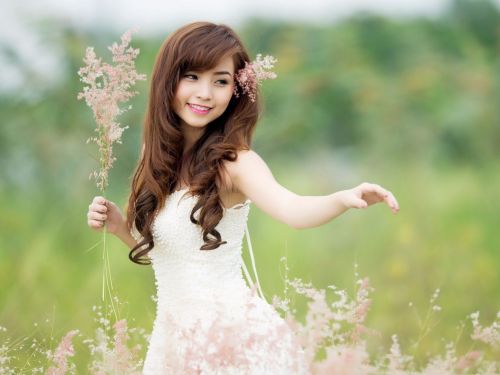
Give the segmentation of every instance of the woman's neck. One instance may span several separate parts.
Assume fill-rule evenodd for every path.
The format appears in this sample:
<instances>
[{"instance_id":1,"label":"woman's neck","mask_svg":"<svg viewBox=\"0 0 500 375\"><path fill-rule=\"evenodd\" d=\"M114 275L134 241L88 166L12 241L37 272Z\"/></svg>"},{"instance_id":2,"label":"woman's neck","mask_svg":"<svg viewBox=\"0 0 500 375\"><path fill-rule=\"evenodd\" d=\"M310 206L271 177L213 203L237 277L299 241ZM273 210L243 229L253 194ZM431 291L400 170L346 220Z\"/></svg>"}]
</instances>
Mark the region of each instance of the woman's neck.
<instances>
[{"instance_id":1,"label":"woman's neck","mask_svg":"<svg viewBox=\"0 0 500 375\"><path fill-rule=\"evenodd\" d=\"M182 130L184 137L184 147L183 154L185 154L196 142L203 134L204 130L204 128L198 128L184 124L183 123Z\"/></svg>"}]
</instances>

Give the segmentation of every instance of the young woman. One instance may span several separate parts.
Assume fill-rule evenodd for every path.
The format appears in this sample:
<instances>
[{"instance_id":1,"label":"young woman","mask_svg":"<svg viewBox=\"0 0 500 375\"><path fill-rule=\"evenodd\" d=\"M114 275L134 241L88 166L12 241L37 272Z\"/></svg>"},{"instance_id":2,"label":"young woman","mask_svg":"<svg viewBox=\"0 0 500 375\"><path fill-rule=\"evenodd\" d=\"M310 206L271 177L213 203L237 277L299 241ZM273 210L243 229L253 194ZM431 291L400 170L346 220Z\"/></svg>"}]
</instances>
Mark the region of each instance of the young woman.
<instances>
[{"instance_id":1,"label":"young woman","mask_svg":"<svg viewBox=\"0 0 500 375\"><path fill-rule=\"evenodd\" d=\"M310 372L310 358L306 358L292 331L273 307L257 295L254 287L247 286L242 275L242 243L251 202L272 217L294 228L308 228L325 224L351 208L365 208L378 202L385 202L395 214L400 208L393 194L377 184L363 183L353 188L322 196L299 196L279 184L264 161L251 147L252 138L260 113L260 97L254 81L257 63L252 64L243 43L231 27L205 22L196 22L181 27L167 38L158 53L153 71L147 113L144 124L142 154L133 178L126 219L114 203L97 196L89 206L88 226L99 231L104 226L131 248L128 258L139 264L152 264L155 272L157 291L157 313L143 370L145 374L213 373L226 374L305 374Z\"/></svg>"}]
</instances>

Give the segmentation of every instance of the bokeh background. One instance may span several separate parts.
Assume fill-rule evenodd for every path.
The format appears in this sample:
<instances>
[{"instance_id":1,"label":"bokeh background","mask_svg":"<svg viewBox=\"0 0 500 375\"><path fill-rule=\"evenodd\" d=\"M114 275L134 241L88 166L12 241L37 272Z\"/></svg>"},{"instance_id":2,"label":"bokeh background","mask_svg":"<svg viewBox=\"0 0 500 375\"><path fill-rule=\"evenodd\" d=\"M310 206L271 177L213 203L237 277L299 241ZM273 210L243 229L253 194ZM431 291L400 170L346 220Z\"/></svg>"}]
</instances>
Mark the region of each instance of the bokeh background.
<instances>
[{"instance_id":1,"label":"bokeh background","mask_svg":"<svg viewBox=\"0 0 500 375\"><path fill-rule=\"evenodd\" d=\"M0 325L8 329L0 335L20 339L34 337L50 348L71 328L90 333L95 328L92 306L101 304L102 258L101 234L87 228L87 205L99 192L88 176L98 166L96 145L86 143L95 126L90 109L75 97L82 87L77 74L86 46L94 46L97 54L109 60L108 46L130 27L138 27L131 46L140 48L136 70L148 75L148 82L139 82L132 109L119 120L130 127L123 135L123 144L114 147L117 159L111 172L107 198L124 208L138 154L149 79L156 53L167 34L188 21L205 20L230 24L241 36L253 58L258 53L276 56L278 80L266 81L262 89L266 107L255 136L253 148L264 158L280 183L300 195L323 195L355 186L364 181L377 183L393 192L402 208L396 216L382 203L363 211L351 210L324 226L297 231L270 218L252 204L249 226L260 282L267 297L284 295L282 256L287 256L290 278L298 277L321 289L333 284L352 293L355 289L355 264L360 277L368 276L375 290L366 325L381 332L381 338L373 338L373 348L389 348L391 334L398 334L404 351L422 332L418 321L426 315L433 292L440 287L437 303L442 309L431 316L432 329L422 340L417 357L442 351L445 342L454 341L461 350L471 348L469 314L479 310L482 323L492 322L500 308L500 10L498 2L481 0L399 2L386 0L376 2L318 1L293 4L282 2L186 2L180 5L167 2L30 2L1 4L0 75ZM115 294L126 303L120 315L150 332L155 314L153 273L150 266L140 266L128 261L128 248L112 236L108 241ZM27 369L32 354L27 347L18 354ZM298 316L305 313L305 301L297 300ZM243 257L250 266L246 244Z\"/></svg>"}]
</instances>

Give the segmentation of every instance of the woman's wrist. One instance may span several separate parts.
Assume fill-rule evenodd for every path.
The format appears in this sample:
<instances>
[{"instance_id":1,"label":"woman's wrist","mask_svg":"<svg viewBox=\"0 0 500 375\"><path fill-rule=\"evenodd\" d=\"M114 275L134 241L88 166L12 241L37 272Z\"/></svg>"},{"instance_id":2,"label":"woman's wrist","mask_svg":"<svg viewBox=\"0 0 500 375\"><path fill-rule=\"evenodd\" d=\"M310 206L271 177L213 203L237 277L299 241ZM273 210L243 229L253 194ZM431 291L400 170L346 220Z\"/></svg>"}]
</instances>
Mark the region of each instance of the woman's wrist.
<instances>
[{"instance_id":1,"label":"woman's wrist","mask_svg":"<svg viewBox=\"0 0 500 375\"><path fill-rule=\"evenodd\" d=\"M337 191L331 195L333 199L335 204L341 209L345 209L347 210L349 208L346 203L344 198L345 190L339 190L341 191Z\"/></svg>"},{"instance_id":2,"label":"woman's wrist","mask_svg":"<svg viewBox=\"0 0 500 375\"><path fill-rule=\"evenodd\" d=\"M123 242L131 249L137 244L137 241L134 239L127 226L126 221L123 221L121 226L118 229L115 234L119 239Z\"/></svg>"}]
</instances>

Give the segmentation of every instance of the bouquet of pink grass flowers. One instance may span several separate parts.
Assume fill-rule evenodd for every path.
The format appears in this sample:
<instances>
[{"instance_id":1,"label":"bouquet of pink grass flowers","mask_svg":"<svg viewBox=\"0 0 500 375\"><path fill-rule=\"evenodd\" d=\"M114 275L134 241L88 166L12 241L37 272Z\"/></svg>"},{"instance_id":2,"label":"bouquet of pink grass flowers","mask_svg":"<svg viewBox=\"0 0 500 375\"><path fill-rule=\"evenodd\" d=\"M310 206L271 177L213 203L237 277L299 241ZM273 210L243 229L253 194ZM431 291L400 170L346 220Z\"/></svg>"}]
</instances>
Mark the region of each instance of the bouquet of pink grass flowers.
<instances>
[{"instance_id":1,"label":"bouquet of pink grass flowers","mask_svg":"<svg viewBox=\"0 0 500 375\"><path fill-rule=\"evenodd\" d=\"M120 104L126 102L138 93L131 90L137 81L146 79L145 74L138 74L135 69L135 59L139 53L139 49L135 49L129 46L133 30L129 30L122 35L120 44L114 43L108 48L111 52L113 64L106 63L96 56L93 47L87 47L84 59L85 66L79 69L78 74L85 85L82 92L78 93L77 99L85 99L86 103L92 110L97 125L95 129L99 136L87 138L87 143L93 141L98 145L100 158L100 170L92 172L88 178L94 177L103 196L108 185L108 173L116 159L113 155L112 148L114 143L121 143L122 132L129 126L121 127L116 118L132 107L121 107ZM112 285L109 262L106 246L106 226L103 231L103 257L104 263L102 297L103 301L105 297L105 284L112 300Z\"/></svg>"},{"instance_id":2,"label":"bouquet of pink grass flowers","mask_svg":"<svg viewBox=\"0 0 500 375\"><path fill-rule=\"evenodd\" d=\"M120 44L114 43L108 48L112 53L113 66L96 57L93 47L87 47L84 60L85 66L79 69L78 74L86 85L78 95L78 99L85 99L87 105L92 109L97 126L95 130L99 136L89 138L87 142L94 141L99 147L101 169L90 174L89 178L94 177L97 181L97 187L104 192L108 184L108 173L115 159L112 153L112 146L114 142L121 143L121 137L123 132L128 126L122 128L115 118L127 111L130 107L120 108L120 103L125 103L139 92L129 90L139 80L145 80L146 76L135 71L135 59L139 53L139 49L128 47L131 39L132 29L122 35Z\"/></svg>"}]
</instances>

